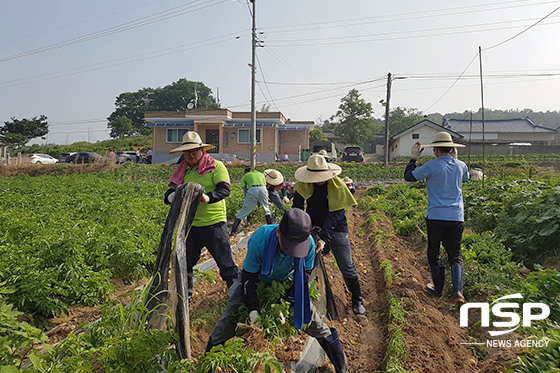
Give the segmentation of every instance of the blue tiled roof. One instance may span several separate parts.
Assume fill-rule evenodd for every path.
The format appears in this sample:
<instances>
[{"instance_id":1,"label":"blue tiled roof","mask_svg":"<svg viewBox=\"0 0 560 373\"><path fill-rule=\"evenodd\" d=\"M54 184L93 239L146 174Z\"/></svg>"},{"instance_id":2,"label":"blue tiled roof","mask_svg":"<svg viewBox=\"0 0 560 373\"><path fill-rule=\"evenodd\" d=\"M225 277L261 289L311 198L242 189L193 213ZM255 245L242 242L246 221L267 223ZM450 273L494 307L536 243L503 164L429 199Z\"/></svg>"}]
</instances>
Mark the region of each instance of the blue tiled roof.
<instances>
[{"instance_id":1,"label":"blue tiled roof","mask_svg":"<svg viewBox=\"0 0 560 373\"><path fill-rule=\"evenodd\" d=\"M529 118L518 118L514 119L486 120L484 122L484 133L553 133L558 132L557 130L545 127L535 125ZM443 118L443 127L459 133L466 134L471 132L471 119L451 119ZM482 133L482 120L472 120L472 133Z\"/></svg>"}]
</instances>

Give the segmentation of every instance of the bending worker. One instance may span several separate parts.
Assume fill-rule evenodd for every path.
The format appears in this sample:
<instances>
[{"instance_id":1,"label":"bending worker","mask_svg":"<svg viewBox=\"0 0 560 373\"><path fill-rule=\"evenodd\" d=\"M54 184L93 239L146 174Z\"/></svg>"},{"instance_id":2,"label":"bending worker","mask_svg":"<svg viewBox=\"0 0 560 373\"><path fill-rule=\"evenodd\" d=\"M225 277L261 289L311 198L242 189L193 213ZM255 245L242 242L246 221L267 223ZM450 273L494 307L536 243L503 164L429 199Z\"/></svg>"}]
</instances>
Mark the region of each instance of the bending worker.
<instances>
[{"instance_id":1,"label":"bending worker","mask_svg":"<svg viewBox=\"0 0 560 373\"><path fill-rule=\"evenodd\" d=\"M216 262L220 270L220 275L229 288L238 276L238 268L233 261L227 227L226 204L224 199L230 194L230 184L229 173L222 162L215 160L205 151L216 147L203 143L198 133L189 130L183 137L183 142L181 146L170 151L170 154L180 153L184 154L184 159L175 170L170 179L168 185L170 189L165 194L164 202L170 204L173 199L175 190L183 183L194 182L203 186L205 191L199 206L186 242L188 283L187 285L189 301L192 301L192 289L194 280L193 273L193 268L200 258L202 248L206 247Z\"/></svg>"},{"instance_id":2,"label":"bending worker","mask_svg":"<svg viewBox=\"0 0 560 373\"><path fill-rule=\"evenodd\" d=\"M451 268L453 288L456 308L458 308L466 302L462 293L463 287L463 269L464 263L461 251L461 245L464 226L464 211L462 191L462 182L469 181L469 172L465 163L453 157L457 152L456 148L466 146L454 143L450 134L446 132L439 132L432 143L422 146L425 148L432 147L436 159L427 162L417 169L416 162L421 155L423 150L418 142L411 147L411 159L406 168L404 177L406 181L412 182L426 179L426 185L428 197L427 213L425 213L428 241L427 255L433 283L426 286L428 291L433 295L441 297L445 281L445 266L441 265L440 254L440 243L446 251Z\"/></svg>"},{"instance_id":3,"label":"bending worker","mask_svg":"<svg viewBox=\"0 0 560 373\"><path fill-rule=\"evenodd\" d=\"M319 237L326 243L325 248L329 248L333 253L348 288L352 296L352 309L355 314L362 315L366 313L361 294L361 289L357 270L352 258L345 208L357 205L349 189L337 175L341 173L341 167L333 163L328 163L322 155L311 155L308 160L308 164L297 169L295 173L296 182L294 186L296 191L293 202L293 208L304 209L305 202L307 202L306 212L310 215L314 226L320 227Z\"/></svg>"},{"instance_id":4,"label":"bending worker","mask_svg":"<svg viewBox=\"0 0 560 373\"><path fill-rule=\"evenodd\" d=\"M214 346L224 343L236 334L237 323L234 315L238 310L241 303L245 304L249 312L249 322L254 323L259 317L258 309L259 301L257 294L257 286L260 281L267 283L274 281L281 282L294 275L294 325L311 336L316 338L333 364L337 373L347 372L344 354L336 329L328 327L316 310L310 300L308 286L309 274L313 268L315 253L315 244L310 235L312 228L312 222L308 214L299 209L290 209L284 215L280 224L260 226L249 239L247 252L241 277L241 281L236 281L229 292L228 303L223 315L218 322L209 338L206 349L208 353Z\"/></svg>"},{"instance_id":5,"label":"bending worker","mask_svg":"<svg viewBox=\"0 0 560 373\"><path fill-rule=\"evenodd\" d=\"M245 196L241 210L238 213L231 229L231 235L235 234L242 220L250 214L257 204L261 204L264 212L267 224L273 224L273 217L269 207L268 192L265 186L266 182L264 175L260 172L252 169L251 167L247 167L241 181L241 185Z\"/></svg>"},{"instance_id":6,"label":"bending worker","mask_svg":"<svg viewBox=\"0 0 560 373\"><path fill-rule=\"evenodd\" d=\"M266 183L266 188L268 192L268 197L270 202L274 203L278 208L285 212L286 210L284 206L284 203L288 204L290 201L285 193L286 187L284 183L284 179L282 174L278 171L273 169L266 169L263 173L265 177ZM283 198L281 199L278 192L282 193Z\"/></svg>"}]
</instances>

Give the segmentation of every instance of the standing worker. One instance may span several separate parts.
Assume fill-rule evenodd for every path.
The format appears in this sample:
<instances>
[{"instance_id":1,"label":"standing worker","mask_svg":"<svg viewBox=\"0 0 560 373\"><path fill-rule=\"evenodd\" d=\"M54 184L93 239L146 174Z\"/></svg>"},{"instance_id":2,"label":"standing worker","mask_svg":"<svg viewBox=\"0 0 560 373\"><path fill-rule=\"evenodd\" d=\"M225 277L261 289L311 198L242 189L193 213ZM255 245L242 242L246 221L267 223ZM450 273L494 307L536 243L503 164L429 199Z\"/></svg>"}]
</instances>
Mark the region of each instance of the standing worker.
<instances>
[{"instance_id":1,"label":"standing worker","mask_svg":"<svg viewBox=\"0 0 560 373\"><path fill-rule=\"evenodd\" d=\"M355 314L362 315L366 313L361 294L361 289L357 270L352 258L345 208L358 205L346 185L337 175L341 173L341 167L333 163L328 163L324 157L317 154L309 157L307 166L299 167L295 173L296 182L295 187L296 192L293 202L293 208L304 209L305 202L307 202L306 212L310 215L314 225L322 228L318 234L321 240L326 243L325 247L332 251L348 288L352 296L352 309Z\"/></svg>"},{"instance_id":2,"label":"standing worker","mask_svg":"<svg viewBox=\"0 0 560 373\"><path fill-rule=\"evenodd\" d=\"M148 150L146 154L147 156L147 164L152 164L153 152L151 148L148 148Z\"/></svg>"},{"instance_id":3,"label":"standing worker","mask_svg":"<svg viewBox=\"0 0 560 373\"><path fill-rule=\"evenodd\" d=\"M230 184L229 173L222 162L214 160L206 151L215 148L215 146L203 143L198 133L190 130L183 137L183 142L181 146L170 151L170 154L180 153L184 154L184 160L179 165L171 177L168 185L170 189L166 192L164 201L168 204L172 202L175 190L183 183L194 182L203 186L205 191L203 195L186 242L187 257L188 293L190 302L192 298L192 289L194 280L193 273L193 268L200 258L202 248L206 247L216 262L220 270L220 275L229 288L238 276L238 268L233 261L227 227L227 220L225 199L230 193Z\"/></svg>"},{"instance_id":4,"label":"standing worker","mask_svg":"<svg viewBox=\"0 0 560 373\"><path fill-rule=\"evenodd\" d=\"M140 148L138 147L135 152L136 162L137 164L140 163L141 154L140 152Z\"/></svg>"},{"instance_id":5,"label":"standing worker","mask_svg":"<svg viewBox=\"0 0 560 373\"><path fill-rule=\"evenodd\" d=\"M433 283L426 286L428 291L433 295L441 298L445 280L445 266L441 265L440 254L440 244L442 244L447 254L451 269L455 303L456 307L460 308L466 301L462 293L463 287L463 269L464 263L461 251L461 245L464 226L464 211L462 191L462 183L469 180L469 172L465 163L454 158L458 147L466 147L463 145L454 143L450 134L446 132L439 132L432 143L423 146L424 148L432 147L436 159L428 162L416 169L416 161L421 156L423 149L418 141L411 147L411 160L406 166L404 178L410 182L426 179L426 185L428 197L427 211L425 217L427 228L428 242L427 255Z\"/></svg>"},{"instance_id":6,"label":"standing worker","mask_svg":"<svg viewBox=\"0 0 560 373\"><path fill-rule=\"evenodd\" d=\"M254 170L250 167L246 167L244 176L242 177L241 184L245 196L241 210L238 213L232 227L231 235L235 234L242 220L250 214L257 204L261 204L264 212L267 224L273 224L273 217L269 207L268 194L265 177L261 172Z\"/></svg>"},{"instance_id":7,"label":"standing worker","mask_svg":"<svg viewBox=\"0 0 560 373\"><path fill-rule=\"evenodd\" d=\"M240 281L236 281L230 290L228 302L223 315L216 325L208 341L206 351L209 352L213 347L224 343L236 334L237 323L234 315L238 310L241 303L245 304L249 312L249 323L254 323L259 317L258 309L259 303L257 288L259 282L270 283L274 281L281 282L294 275L294 313L293 322L296 328L303 330L309 335L316 338L334 366L337 373L348 373L342 346L335 328L330 328L323 320L316 310L309 297L309 274L313 268L315 253L315 245L310 235L312 228L311 218L304 211L297 209L290 209L284 215L280 224L268 225L258 228L248 241L248 246Z\"/></svg>"},{"instance_id":8,"label":"standing worker","mask_svg":"<svg viewBox=\"0 0 560 373\"><path fill-rule=\"evenodd\" d=\"M282 174L278 171L273 169L268 169L263 172L265 178L269 201L273 203L280 209L285 212L284 203L288 204L290 202L286 194L286 187L284 183L284 179ZM281 199L278 192L282 193L283 198Z\"/></svg>"}]
</instances>

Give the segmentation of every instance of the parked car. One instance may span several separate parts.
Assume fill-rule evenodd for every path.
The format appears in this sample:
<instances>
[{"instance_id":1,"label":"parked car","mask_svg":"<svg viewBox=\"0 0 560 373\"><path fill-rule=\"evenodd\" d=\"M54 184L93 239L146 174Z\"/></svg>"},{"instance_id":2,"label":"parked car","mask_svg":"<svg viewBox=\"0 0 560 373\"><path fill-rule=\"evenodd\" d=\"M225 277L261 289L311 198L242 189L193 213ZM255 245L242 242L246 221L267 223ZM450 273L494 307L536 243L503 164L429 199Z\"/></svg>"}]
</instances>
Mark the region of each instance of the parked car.
<instances>
[{"instance_id":1,"label":"parked car","mask_svg":"<svg viewBox=\"0 0 560 373\"><path fill-rule=\"evenodd\" d=\"M349 146L344 149L341 160L344 162L348 162L353 161L358 162L362 162L364 161L364 157L362 149L358 146Z\"/></svg>"},{"instance_id":2,"label":"parked car","mask_svg":"<svg viewBox=\"0 0 560 373\"><path fill-rule=\"evenodd\" d=\"M53 164L58 162L59 161L55 158L47 154L42 154L36 153L31 155L29 159L32 164Z\"/></svg>"},{"instance_id":3,"label":"parked car","mask_svg":"<svg viewBox=\"0 0 560 373\"><path fill-rule=\"evenodd\" d=\"M110 158L102 156L96 153L88 152L81 152L70 155L66 158L66 162L71 164L94 163L99 163L110 162L111 160Z\"/></svg>"},{"instance_id":4,"label":"parked car","mask_svg":"<svg viewBox=\"0 0 560 373\"><path fill-rule=\"evenodd\" d=\"M66 162L66 159L70 156L76 153L74 152L64 152L63 154L62 152L58 158L58 161L61 162Z\"/></svg>"},{"instance_id":5,"label":"parked car","mask_svg":"<svg viewBox=\"0 0 560 373\"><path fill-rule=\"evenodd\" d=\"M128 162L136 162L136 152L134 151L118 151L116 154L116 164L120 164ZM145 155L141 154L140 158L139 163L147 163L147 158Z\"/></svg>"}]
</instances>

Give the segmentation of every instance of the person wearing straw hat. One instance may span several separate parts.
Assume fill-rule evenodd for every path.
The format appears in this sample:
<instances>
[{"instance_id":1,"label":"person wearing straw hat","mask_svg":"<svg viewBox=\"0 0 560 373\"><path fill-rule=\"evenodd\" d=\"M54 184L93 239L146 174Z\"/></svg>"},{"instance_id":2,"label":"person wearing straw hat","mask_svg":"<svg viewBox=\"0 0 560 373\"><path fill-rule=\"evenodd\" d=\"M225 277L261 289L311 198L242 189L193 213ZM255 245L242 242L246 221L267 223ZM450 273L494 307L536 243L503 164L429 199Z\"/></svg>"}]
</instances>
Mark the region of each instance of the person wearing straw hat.
<instances>
[{"instance_id":1,"label":"person wearing straw hat","mask_svg":"<svg viewBox=\"0 0 560 373\"><path fill-rule=\"evenodd\" d=\"M267 224L273 224L273 217L269 207L268 192L266 188L266 183L265 176L261 172L254 170L250 167L245 167L245 175L242 177L241 184L245 197L241 208L237 215L232 227L230 235L234 235L236 232L242 220L250 214L255 207L259 204L262 206L265 216Z\"/></svg>"},{"instance_id":2,"label":"person wearing straw hat","mask_svg":"<svg viewBox=\"0 0 560 373\"><path fill-rule=\"evenodd\" d=\"M353 180L347 176L342 179L345 184L348 188L352 194L354 194L356 190L354 186L353 185Z\"/></svg>"},{"instance_id":3,"label":"person wearing straw hat","mask_svg":"<svg viewBox=\"0 0 560 373\"><path fill-rule=\"evenodd\" d=\"M341 173L341 167L333 163L328 163L324 157L318 154L309 156L307 165L297 169L295 173L296 182L295 187L296 192L293 202L293 208L303 209L307 202L306 212L310 215L314 226L320 227L319 238L319 246L327 245L333 253L348 288L352 296L352 309L355 314L362 315L366 313L361 294L361 289L357 270L352 258L345 208L358 205L344 182L337 175Z\"/></svg>"},{"instance_id":4,"label":"person wearing straw hat","mask_svg":"<svg viewBox=\"0 0 560 373\"><path fill-rule=\"evenodd\" d=\"M283 175L279 171L272 169L267 169L262 173L265 177L266 183L266 188L268 191L268 195L269 201L273 203L280 209L285 212L286 210L284 206L284 203L288 204L290 202L288 198L285 193L286 187L285 187ZM280 191L283 195L283 199L281 199L278 193Z\"/></svg>"},{"instance_id":5,"label":"person wearing straw hat","mask_svg":"<svg viewBox=\"0 0 560 373\"><path fill-rule=\"evenodd\" d=\"M262 282L269 284L273 281L282 282L293 275L294 281L293 303L294 311L293 320L285 320L293 323L295 327L316 338L333 364L337 373L346 373L347 369L343 349L336 328L330 328L323 320L310 300L308 283L309 275L313 268L315 257L315 243L311 237L312 225L310 215L299 209L290 209L284 215L280 223L262 226L253 233L249 240L240 281L236 281L229 291L226 309L211 333L205 351L210 352L213 347L222 344L236 335L237 321L235 316L241 304L245 304L249 313L248 321L251 325L259 320L259 300L257 292L258 283Z\"/></svg>"},{"instance_id":6,"label":"person wearing straw hat","mask_svg":"<svg viewBox=\"0 0 560 373\"><path fill-rule=\"evenodd\" d=\"M169 189L165 195L165 202L169 204L172 202L176 188L183 183L194 182L203 186L205 190L200 203L186 242L188 282L187 287L190 301L192 300L193 274L193 268L199 260L202 248L206 247L218 265L221 276L229 288L238 276L238 268L233 261L228 232L225 198L230 195L230 180L228 171L222 162L213 159L206 151L216 147L203 143L198 132L190 131L184 134L182 145L170 151L170 155L180 153L185 157L172 175L168 182Z\"/></svg>"},{"instance_id":7,"label":"person wearing straw hat","mask_svg":"<svg viewBox=\"0 0 560 373\"><path fill-rule=\"evenodd\" d=\"M433 295L441 297L445 281L445 266L441 264L440 255L440 245L442 245L447 253L452 275L452 282L456 307L460 308L466 301L463 295L463 270L464 262L461 252L461 245L464 226L464 211L462 191L462 183L469 181L469 172L465 163L455 158L458 148L462 148L466 145L454 143L451 135L444 131L436 134L433 142L423 146L418 142L411 147L411 159L406 168L404 177L406 181L412 182L425 179L428 197L427 212L425 213L428 241L427 256L433 283L426 285L427 290ZM424 148L433 148L433 153L438 158L427 162L417 169L416 161L421 155Z\"/></svg>"}]
</instances>

